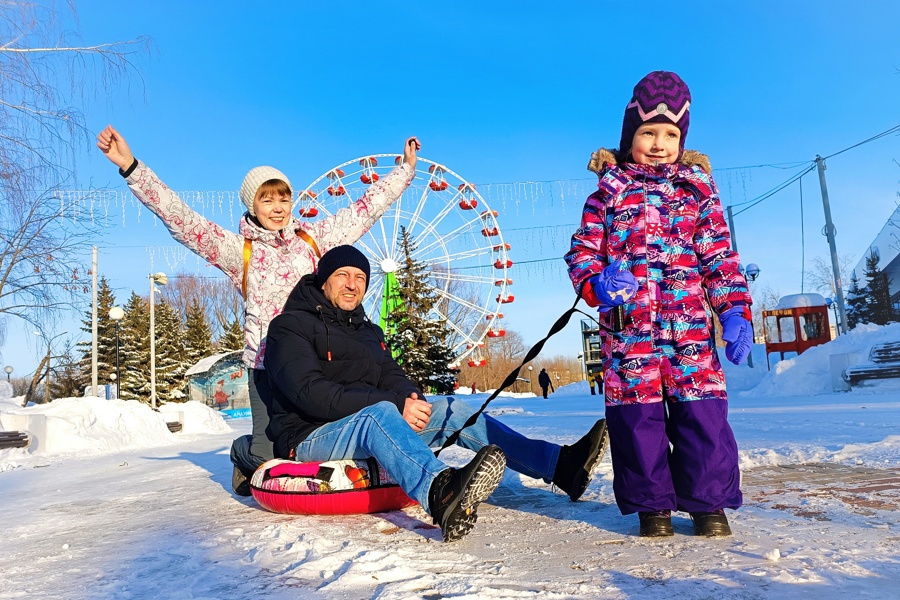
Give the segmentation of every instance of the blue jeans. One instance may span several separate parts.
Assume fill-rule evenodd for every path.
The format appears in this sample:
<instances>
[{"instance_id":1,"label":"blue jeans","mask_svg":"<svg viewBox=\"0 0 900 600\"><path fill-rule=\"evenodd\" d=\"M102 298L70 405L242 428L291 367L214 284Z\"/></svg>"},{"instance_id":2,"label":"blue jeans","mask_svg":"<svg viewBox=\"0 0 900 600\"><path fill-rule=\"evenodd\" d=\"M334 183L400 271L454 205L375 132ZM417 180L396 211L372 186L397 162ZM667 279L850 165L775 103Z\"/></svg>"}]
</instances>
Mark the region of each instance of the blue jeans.
<instances>
[{"instance_id":1,"label":"blue jeans","mask_svg":"<svg viewBox=\"0 0 900 600\"><path fill-rule=\"evenodd\" d=\"M427 510L429 489L435 477L448 467L434 456L429 448L439 446L474 413L475 409L464 402L451 398L441 398L432 402L432 414L427 427L417 434L404 419L394 404L383 402L365 408L350 416L322 426L315 430L297 447L296 460L303 462L351 459L375 458L398 483L407 494ZM475 424L463 430L457 442L459 446L477 451L490 443L499 446L506 455L508 466L519 473L551 482L561 448L553 443L527 438L489 416L480 415Z\"/></svg>"}]
</instances>

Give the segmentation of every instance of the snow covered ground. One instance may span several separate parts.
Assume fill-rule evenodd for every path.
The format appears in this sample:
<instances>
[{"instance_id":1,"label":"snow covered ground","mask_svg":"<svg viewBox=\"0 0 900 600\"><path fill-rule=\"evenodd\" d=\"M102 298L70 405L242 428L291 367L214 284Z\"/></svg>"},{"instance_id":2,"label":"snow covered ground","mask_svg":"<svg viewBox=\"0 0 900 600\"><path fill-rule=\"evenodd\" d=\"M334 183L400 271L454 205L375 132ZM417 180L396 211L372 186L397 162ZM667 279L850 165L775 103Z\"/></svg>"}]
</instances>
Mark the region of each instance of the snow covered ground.
<instances>
[{"instance_id":1,"label":"snow covered ground","mask_svg":"<svg viewBox=\"0 0 900 600\"><path fill-rule=\"evenodd\" d=\"M508 472L501 487L479 510L479 525L461 542L445 544L420 507L384 514L341 517L300 517L267 513L251 500L231 495L228 450L232 438L249 430L249 418L224 422L217 413L197 404L164 407L161 415L138 403L74 398L22 409L10 400L0 400L3 423L40 414L53 442L0 451L0 598L131 599L170 598L429 598L749 598L895 598L900 580L900 380L873 383L844 394L831 392L830 354L851 353L864 360L872 343L900 339L899 325L863 328L765 371L765 355L756 347L756 368L727 366L731 421L740 445L745 507L729 515L735 535L720 540L692 537L688 515L676 514L674 538L639 539L635 516L622 517L614 503L609 457L605 458L582 502L574 503L542 483ZM501 396L491 406L492 413L526 434L565 443L575 441L604 412L601 402L581 383L565 387L546 400L529 395ZM179 416L185 429L171 434L164 421ZM464 462L468 456L460 450L443 454L449 461ZM463 397L479 404L486 394Z\"/></svg>"}]
</instances>

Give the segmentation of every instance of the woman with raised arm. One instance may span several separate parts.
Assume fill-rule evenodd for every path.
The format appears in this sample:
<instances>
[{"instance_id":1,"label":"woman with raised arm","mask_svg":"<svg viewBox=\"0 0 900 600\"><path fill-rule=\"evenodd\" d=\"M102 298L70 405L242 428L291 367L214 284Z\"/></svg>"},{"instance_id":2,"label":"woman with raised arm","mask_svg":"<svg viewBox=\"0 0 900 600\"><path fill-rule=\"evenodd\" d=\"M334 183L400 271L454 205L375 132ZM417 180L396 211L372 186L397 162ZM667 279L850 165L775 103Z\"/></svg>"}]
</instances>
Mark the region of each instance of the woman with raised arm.
<instances>
[{"instance_id":1,"label":"woman with raised arm","mask_svg":"<svg viewBox=\"0 0 900 600\"><path fill-rule=\"evenodd\" d=\"M108 125L97 137L97 146L118 169L132 191L142 203L161 219L175 239L224 272L241 292L244 299L244 325L245 345L243 361L249 370L248 377L253 433L235 440L230 453L234 468L232 485L236 494L250 496L248 479L259 465L273 457L273 445L266 433L269 422L270 391L263 365L267 332L270 321L281 312L287 296L302 276L313 272L320 256L333 247L356 242L404 192L414 177L418 150L422 147L416 137L407 138L403 152L403 162L384 178L372 184L363 197L327 218L312 222L295 220L292 216L293 190L287 177L277 169L267 166L256 167L246 174L238 194L248 210L240 219L238 233L227 230L193 211L142 162L134 157L124 137Z\"/></svg>"}]
</instances>

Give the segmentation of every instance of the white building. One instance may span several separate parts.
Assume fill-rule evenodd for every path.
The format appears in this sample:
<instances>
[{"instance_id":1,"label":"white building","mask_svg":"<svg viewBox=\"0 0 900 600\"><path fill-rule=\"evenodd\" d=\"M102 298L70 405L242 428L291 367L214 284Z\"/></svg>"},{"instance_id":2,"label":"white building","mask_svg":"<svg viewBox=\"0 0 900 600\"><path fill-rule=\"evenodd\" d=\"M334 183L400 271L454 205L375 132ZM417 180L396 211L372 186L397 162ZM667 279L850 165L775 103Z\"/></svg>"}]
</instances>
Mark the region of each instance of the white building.
<instances>
[{"instance_id":1,"label":"white building","mask_svg":"<svg viewBox=\"0 0 900 600\"><path fill-rule=\"evenodd\" d=\"M873 251L880 257L879 268L885 272L890 282L890 290L892 303L895 309L900 310L900 206L892 213L878 235L861 257L854 270L861 288L866 285L865 273L867 256ZM845 293L850 289L850 282L843 282Z\"/></svg>"}]
</instances>

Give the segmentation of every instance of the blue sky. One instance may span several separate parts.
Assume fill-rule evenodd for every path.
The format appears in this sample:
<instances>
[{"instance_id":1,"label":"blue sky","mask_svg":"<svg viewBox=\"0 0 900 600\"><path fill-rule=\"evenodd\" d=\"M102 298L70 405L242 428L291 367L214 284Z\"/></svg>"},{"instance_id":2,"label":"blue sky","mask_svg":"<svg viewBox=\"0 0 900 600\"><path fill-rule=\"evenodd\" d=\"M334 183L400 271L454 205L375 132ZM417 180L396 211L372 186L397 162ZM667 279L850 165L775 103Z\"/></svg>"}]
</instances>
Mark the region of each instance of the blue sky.
<instances>
[{"instance_id":1,"label":"blue sky","mask_svg":"<svg viewBox=\"0 0 900 600\"><path fill-rule=\"evenodd\" d=\"M175 190L236 190L247 169L269 163L286 172L298 190L336 164L367 154L400 151L403 138L415 134L423 141L422 156L446 165L483 190L502 188L488 184L534 181L559 181L556 195L533 198L526 190L497 197L513 260L530 263L513 270L515 302L506 309L507 328L520 331L528 343L536 342L574 298L562 261L529 262L562 256L593 182L584 167L593 149L618 143L623 110L634 84L650 70L677 71L693 90L692 119L686 145L710 155L725 205L748 201L779 185L819 154L827 156L900 124L900 53L896 47L900 9L893 1L847 2L695 2L688 8L656 3L568 2L525 2L275 2L254 4L204 1L159 1L130 5L104 1L78 2L80 37L89 44L150 36L156 51L136 61L142 78L96 92L83 112L89 129L96 132L110 122L124 134L135 152ZM756 262L763 271L758 283L785 294L799 292L804 238L806 264L828 254L818 182L814 172L803 178L803 223L797 183L736 218L736 226L743 263ZM900 137L893 135L828 159L827 175L839 252L859 258L895 208L900 187ZM147 272L167 269L158 249L174 243L149 214L127 207L100 241L100 268L123 301L133 288L145 293ZM12 320L2 356L18 375L30 374L43 350L30 330ZM124 189L114 168L95 150L87 146L78 166L81 189L109 186ZM578 354L578 327L571 326L545 347L548 354ZM235 230L240 206L212 217ZM213 274L189 259L185 270ZM780 167L732 168L776 164Z\"/></svg>"}]
</instances>

